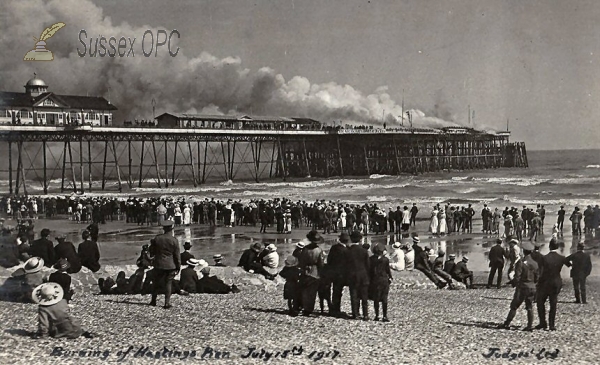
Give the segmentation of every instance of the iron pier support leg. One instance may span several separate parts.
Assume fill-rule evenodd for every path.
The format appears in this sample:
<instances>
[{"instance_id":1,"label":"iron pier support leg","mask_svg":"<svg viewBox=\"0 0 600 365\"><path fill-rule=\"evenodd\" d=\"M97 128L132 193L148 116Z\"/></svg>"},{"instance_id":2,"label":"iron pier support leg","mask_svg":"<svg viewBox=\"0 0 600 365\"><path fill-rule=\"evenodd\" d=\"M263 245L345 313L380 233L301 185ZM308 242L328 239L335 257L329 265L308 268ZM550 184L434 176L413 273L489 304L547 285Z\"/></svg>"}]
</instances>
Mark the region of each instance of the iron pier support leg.
<instances>
[{"instance_id":1,"label":"iron pier support leg","mask_svg":"<svg viewBox=\"0 0 600 365\"><path fill-rule=\"evenodd\" d=\"M130 190L133 186L132 173L132 167L131 140L128 140L128 183Z\"/></svg>"},{"instance_id":2,"label":"iron pier support leg","mask_svg":"<svg viewBox=\"0 0 600 365\"><path fill-rule=\"evenodd\" d=\"M105 141L104 156L103 160L102 179L102 184L101 188L104 192L105 189L106 181L106 166L107 162L108 144L108 140Z\"/></svg>"},{"instance_id":3,"label":"iron pier support leg","mask_svg":"<svg viewBox=\"0 0 600 365\"><path fill-rule=\"evenodd\" d=\"M84 180L85 182L84 175L84 170L83 151L83 142L82 137L80 137L79 144L80 169L81 181L80 180L81 187L81 191L83 194L84 190Z\"/></svg>"},{"instance_id":4,"label":"iron pier support leg","mask_svg":"<svg viewBox=\"0 0 600 365\"><path fill-rule=\"evenodd\" d=\"M178 141L175 141L174 153L173 162L172 174L171 183L173 185L175 185L175 179L176 167L178 147Z\"/></svg>"},{"instance_id":5,"label":"iron pier support leg","mask_svg":"<svg viewBox=\"0 0 600 365\"><path fill-rule=\"evenodd\" d=\"M158 187L161 188L161 180L160 171L157 153L154 138L152 141L152 145L154 157L155 164L157 175L157 179Z\"/></svg>"},{"instance_id":6,"label":"iron pier support leg","mask_svg":"<svg viewBox=\"0 0 600 365\"><path fill-rule=\"evenodd\" d=\"M9 192L11 196L13 194L13 190L12 167L12 142L9 141L8 144L8 152L9 178Z\"/></svg>"},{"instance_id":7,"label":"iron pier support leg","mask_svg":"<svg viewBox=\"0 0 600 365\"><path fill-rule=\"evenodd\" d=\"M193 183L194 187L197 187L197 182L195 169L194 156L191 145L191 141L188 140L188 147L190 159L190 164L192 175Z\"/></svg>"},{"instance_id":8,"label":"iron pier support leg","mask_svg":"<svg viewBox=\"0 0 600 365\"><path fill-rule=\"evenodd\" d=\"M311 175L309 160L306 145L306 138L303 138L303 144L304 156L306 167L306 177L310 177Z\"/></svg>"},{"instance_id":9,"label":"iron pier support leg","mask_svg":"<svg viewBox=\"0 0 600 365\"><path fill-rule=\"evenodd\" d=\"M91 141L88 140L88 170L89 188L90 193L92 190L92 158L91 145Z\"/></svg>"},{"instance_id":10,"label":"iron pier support leg","mask_svg":"<svg viewBox=\"0 0 600 365\"><path fill-rule=\"evenodd\" d=\"M205 143L203 167L202 178L202 184L205 184L206 178L206 169L207 159L208 145L208 141L205 142Z\"/></svg>"},{"instance_id":11,"label":"iron pier support leg","mask_svg":"<svg viewBox=\"0 0 600 365\"><path fill-rule=\"evenodd\" d=\"M64 192L65 178L66 163L67 145L68 142L65 139L63 150L63 163L62 167L61 184L61 193Z\"/></svg>"},{"instance_id":12,"label":"iron pier support leg","mask_svg":"<svg viewBox=\"0 0 600 365\"><path fill-rule=\"evenodd\" d=\"M47 159L46 144L46 140L42 141L43 155L43 188L44 194L47 194L48 192L47 171Z\"/></svg>"},{"instance_id":13,"label":"iron pier support leg","mask_svg":"<svg viewBox=\"0 0 600 365\"><path fill-rule=\"evenodd\" d=\"M143 140L142 139L141 153L140 157L139 176L138 187L141 188L142 186L143 173L144 161L144 155L145 151L144 149L145 145L145 141Z\"/></svg>"},{"instance_id":14,"label":"iron pier support leg","mask_svg":"<svg viewBox=\"0 0 600 365\"><path fill-rule=\"evenodd\" d=\"M112 148L114 160L116 168L118 181L119 191L120 193L122 190L122 182L121 178L120 169L117 156L115 142L113 138L112 140Z\"/></svg>"},{"instance_id":15,"label":"iron pier support leg","mask_svg":"<svg viewBox=\"0 0 600 365\"><path fill-rule=\"evenodd\" d=\"M72 149L71 144L69 139L68 144L68 150L70 163L72 175L72 180L73 184L74 192L77 193L77 184L75 171L75 167L73 163L72 153Z\"/></svg>"},{"instance_id":16,"label":"iron pier support leg","mask_svg":"<svg viewBox=\"0 0 600 365\"><path fill-rule=\"evenodd\" d=\"M221 141L220 143L222 152L223 162L225 173L225 180L226 182L229 178L228 177L228 160L226 160L226 156L223 142ZM229 144L229 141L228 142ZM227 156L228 158L228 155Z\"/></svg>"},{"instance_id":17,"label":"iron pier support leg","mask_svg":"<svg viewBox=\"0 0 600 365\"><path fill-rule=\"evenodd\" d=\"M169 141L165 140L165 146L164 144L165 152L165 187L167 187L169 186L168 171L168 142Z\"/></svg>"},{"instance_id":18,"label":"iron pier support leg","mask_svg":"<svg viewBox=\"0 0 600 365\"><path fill-rule=\"evenodd\" d=\"M337 141L338 153L340 168L340 172L342 179L344 176L343 162L341 150L340 141L339 135L337 135Z\"/></svg>"},{"instance_id":19,"label":"iron pier support leg","mask_svg":"<svg viewBox=\"0 0 600 365\"><path fill-rule=\"evenodd\" d=\"M236 142L234 139L230 156L230 169L229 176L232 181L234 177L234 172L235 156Z\"/></svg>"}]
</instances>

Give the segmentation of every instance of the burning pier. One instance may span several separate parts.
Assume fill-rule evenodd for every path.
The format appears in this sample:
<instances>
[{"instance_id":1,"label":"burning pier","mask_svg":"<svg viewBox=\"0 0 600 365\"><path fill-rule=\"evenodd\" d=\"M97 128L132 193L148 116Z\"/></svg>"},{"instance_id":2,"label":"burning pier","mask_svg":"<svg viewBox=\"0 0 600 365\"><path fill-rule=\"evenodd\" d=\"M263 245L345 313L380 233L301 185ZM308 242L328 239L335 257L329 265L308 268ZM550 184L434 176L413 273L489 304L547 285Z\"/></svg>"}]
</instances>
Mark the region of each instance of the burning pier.
<instances>
[{"instance_id":1,"label":"burning pier","mask_svg":"<svg viewBox=\"0 0 600 365\"><path fill-rule=\"evenodd\" d=\"M10 194L31 193L34 186L45 193L54 190L49 182L60 181L60 192L73 191L117 190L152 185L160 188L188 181L195 186L211 181L280 179L312 177L318 178L353 176L367 176L373 174L416 174L436 171L523 167L528 167L525 143L509 143L510 132L488 133L462 127L453 127L440 129L396 128L391 129L361 128L289 128L282 124L279 129L245 128L242 123L229 125L199 127L187 125L167 127L155 127L0 125L0 150L9 154L3 172L8 175Z\"/></svg>"}]
</instances>

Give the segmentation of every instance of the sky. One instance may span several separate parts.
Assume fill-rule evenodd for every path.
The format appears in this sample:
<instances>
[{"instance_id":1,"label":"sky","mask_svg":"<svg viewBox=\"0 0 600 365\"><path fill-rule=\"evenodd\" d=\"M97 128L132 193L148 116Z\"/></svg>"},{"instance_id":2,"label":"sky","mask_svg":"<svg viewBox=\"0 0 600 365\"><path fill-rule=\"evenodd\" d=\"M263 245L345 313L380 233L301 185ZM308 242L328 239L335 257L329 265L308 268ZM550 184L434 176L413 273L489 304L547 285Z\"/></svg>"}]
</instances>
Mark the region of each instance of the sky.
<instances>
[{"instance_id":1,"label":"sky","mask_svg":"<svg viewBox=\"0 0 600 365\"><path fill-rule=\"evenodd\" d=\"M0 59L0 90L23 91L22 86L35 71L58 93L104 95L125 111L124 118L151 113L150 100L155 98L159 111L270 114L315 117L325 121L346 119L375 124L379 122L398 123L401 110L413 110L416 116L415 126L467 125L470 105L473 128L505 130L508 119L513 141L525 141L529 150L600 148L599 116L600 70L596 64L600 62L600 2L591 0L553 1L472 0L330 1L296 0L215 1L99 0L7 1L0 4L0 47L17 50L13 56L4 51ZM78 30L87 29L89 36L135 36L140 43L144 29L177 29L181 36L177 43L181 53L174 57L164 56L145 58L138 49L133 59L78 57ZM35 45L34 37L57 20L68 24L47 42L55 54L55 61L42 64L22 61L23 55Z\"/></svg>"}]
</instances>

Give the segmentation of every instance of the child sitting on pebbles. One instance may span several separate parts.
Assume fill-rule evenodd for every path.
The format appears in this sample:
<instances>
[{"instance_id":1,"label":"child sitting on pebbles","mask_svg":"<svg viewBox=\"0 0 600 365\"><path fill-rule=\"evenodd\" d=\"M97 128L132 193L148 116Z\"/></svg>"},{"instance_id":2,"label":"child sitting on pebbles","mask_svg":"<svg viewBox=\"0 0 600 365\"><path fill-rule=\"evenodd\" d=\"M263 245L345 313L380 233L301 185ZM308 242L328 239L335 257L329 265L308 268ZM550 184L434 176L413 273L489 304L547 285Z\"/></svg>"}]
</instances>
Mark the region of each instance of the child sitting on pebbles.
<instances>
[{"instance_id":1,"label":"child sitting on pebbles","mask_svg":"<svg viewBox=\"0 0 600 365\"><path fill-rule=\"evenodd\" d=\"M38 304L38 331L32 338L37 339L44 338L50 336L54 338L63 338L74 339L83 336L87 338L91 338L95 337L91 332L83 331L78 321L69 315L69 308L65 299L63 298L64 294L62 287L56 283L50 282L39 285L35 288L32 294L32 300Z\"/></svg>"}]
</instances>

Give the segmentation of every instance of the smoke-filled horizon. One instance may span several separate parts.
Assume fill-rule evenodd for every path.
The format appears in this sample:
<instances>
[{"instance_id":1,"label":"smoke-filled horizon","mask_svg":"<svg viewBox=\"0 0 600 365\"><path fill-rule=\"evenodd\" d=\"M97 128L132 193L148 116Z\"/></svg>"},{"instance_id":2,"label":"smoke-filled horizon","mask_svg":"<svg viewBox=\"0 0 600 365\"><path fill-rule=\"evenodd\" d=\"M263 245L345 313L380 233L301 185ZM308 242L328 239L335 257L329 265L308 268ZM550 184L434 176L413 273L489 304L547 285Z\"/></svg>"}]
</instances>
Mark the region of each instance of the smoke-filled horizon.
<instances>
[{"instance_id":1,"label":"smoke-filled horizon","mask_svg":"<svg viewBox=\"0 0 600 365\"><path fill-rule=\"evenodd\" d=\"M166 112L185 112L190 113L270 115L313 118L326 123L336 122L344 124L386 124L390 127L409 124L406 112L410 112L414 126L438 128L458 125L441 95L437 95L437 102L425 112L409 104L405 106L390 96L388 86L382 86L369 93L357 89L350 85L332 82L314 83L299 74L288 79L267 65L255 71L244 67L243 60L236 56L220 58L205 51L193 55L185 49L179 50L176 57L170 57L166 46L160 49L157 57L144 57L141 50L142 36L147 29L155 34L162 28L160 24L141 27L135 27L125 23L117 24L90 0L34 1L5 1L2 28L15 36L0 38L0 46L5 50L21 50L24 44L34 45L33 37L38 37L43 28L60 21L68 24L47 41L49 47L54 53L54 62L15 62L9 57L0 58L3 91L23 91L22 85L35 73L49 84L49 90L58 94L99 95L108 99L119 108L114 124L121 124L123 120L152 119L152 100L156 100L156 115ZM135 57L89 57L96 47L96 40L101 37L135 37ZM87 54L83 57L77 54L84 50L79 33L83 28L88 36L83 38ZM171 49L176 50L176 38L172 38Z\"/></svg>"}]
</instances>

